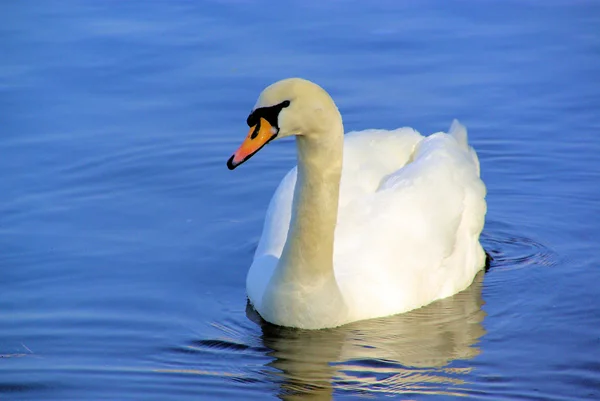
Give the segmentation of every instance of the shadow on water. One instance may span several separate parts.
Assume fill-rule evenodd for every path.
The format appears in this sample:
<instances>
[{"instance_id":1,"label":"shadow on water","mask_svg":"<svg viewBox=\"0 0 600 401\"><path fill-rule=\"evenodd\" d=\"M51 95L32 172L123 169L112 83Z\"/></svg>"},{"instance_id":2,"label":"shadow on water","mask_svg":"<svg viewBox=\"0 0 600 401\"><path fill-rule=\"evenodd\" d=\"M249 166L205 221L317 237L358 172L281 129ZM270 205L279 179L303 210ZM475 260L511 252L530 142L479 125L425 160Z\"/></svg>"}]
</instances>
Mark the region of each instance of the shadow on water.
<instances>
[{"instance_id":1,"label":"shadow on water","mask_svg":"<svg viewBox=\"0 0 600 401\"><path fill-rule=\"evenodd\" d=\"M420 309L404 314L358 322L337 328L315 331L285 328L272 325L263 321L250 305L246 306L248 317L261 325L263 346L270 350L267 354L274 359L266 365L273 369L280 388L278 396L286 400L301 399L331 399L334 390L367 393L381 392L389 394L428 393L461 394L466 381L460 377L470 372L470 368L447 367L454 360L469 360L480 353L475 343L486 333L481 323L486 315L482 308L482 283L484 275L482 271L468 289L452 297L438 301Z\"/></svg>"}]
</instances>

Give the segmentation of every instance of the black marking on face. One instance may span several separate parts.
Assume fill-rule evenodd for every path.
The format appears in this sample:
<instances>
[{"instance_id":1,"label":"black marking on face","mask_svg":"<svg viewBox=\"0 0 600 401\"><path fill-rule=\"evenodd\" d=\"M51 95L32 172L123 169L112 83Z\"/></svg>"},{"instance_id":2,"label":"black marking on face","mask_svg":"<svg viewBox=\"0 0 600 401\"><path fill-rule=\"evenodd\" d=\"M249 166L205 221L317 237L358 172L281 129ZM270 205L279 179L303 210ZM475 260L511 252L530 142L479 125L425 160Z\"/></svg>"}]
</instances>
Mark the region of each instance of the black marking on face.
<instances>
[{"instance_id":1,"label":"black marking on face","mask_svg":"<svg viewBox=\"0 0 600 401\"><path fill-rule=\"evenodd\" d=\"M282 109L287 107L291 104L289 100L286 100L278 104L271 106L258 108L253 111L247 118L247 125L251 127L256 125L259 126L260 122L260 118L264 118L277 131L279 130L278 121L278 116ZM252 139L253 138L258 134L258 130L255 130L252 135Z\"/></svg>"},{"instance_id":2,"label":"black marking on face","mask_svg":"<svg viewBox=\"0 0 600 401\"><path fill-rule=\"evenodd\" d=\"M283 108L289 107L290 103L289 99L278 104L271 106L258 108L251 112L247 119L248 126L253 128L250 138L252 140L256 139L261 129L261 118L264 118L272 128L271 135L268 140L253 152L237 163L234 162L234 154L227 160L227 166L231 171L249 159L266 145L277 137L279 132L278 119L279 114Z\"/></svg>"}]
</instances>

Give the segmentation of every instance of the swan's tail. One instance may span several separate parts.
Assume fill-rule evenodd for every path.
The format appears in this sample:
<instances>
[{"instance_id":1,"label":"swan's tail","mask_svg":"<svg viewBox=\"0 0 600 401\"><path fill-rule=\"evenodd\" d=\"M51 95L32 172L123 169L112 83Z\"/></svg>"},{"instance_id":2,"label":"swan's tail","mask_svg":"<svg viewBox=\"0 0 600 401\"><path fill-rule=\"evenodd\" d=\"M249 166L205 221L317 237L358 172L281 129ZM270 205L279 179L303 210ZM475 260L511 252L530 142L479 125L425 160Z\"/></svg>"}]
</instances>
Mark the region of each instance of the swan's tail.
<instances>
[{"instance_id":1,"label":"swan's tail","mask_svg":"<svg viewBox=\"0 0 600 401\"><path fill-rule=\"evenodd\" d=\"M466 127L460 123L457 119L454 119L449 129L448 134L454 137L459 144L466 150L470 149L469 148L468 141L468 137Z\"/></svg>"},{"instance_id":2,"label":"swan's tail","mask_svg":"<svg viewBox=\"0 0 600 401\"><path fill-rule=\"evenodd\" d=\"M468 136L466 127L460 123L457 119L454 119L449 129L448 134L455 138L455 139L472 158L477 170L477 174L480 175L480 164L476 153L473 148L469 146L468 141Z\"/></svg>"}]
</instances>

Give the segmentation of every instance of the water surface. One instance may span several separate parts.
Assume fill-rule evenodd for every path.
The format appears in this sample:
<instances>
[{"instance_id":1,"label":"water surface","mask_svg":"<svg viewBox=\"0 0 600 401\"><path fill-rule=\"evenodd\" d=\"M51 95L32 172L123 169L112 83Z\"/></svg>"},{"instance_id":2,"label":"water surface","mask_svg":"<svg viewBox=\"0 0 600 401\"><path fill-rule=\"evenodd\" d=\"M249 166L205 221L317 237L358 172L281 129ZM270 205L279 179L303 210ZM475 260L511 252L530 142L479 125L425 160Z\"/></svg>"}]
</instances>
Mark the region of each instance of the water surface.
<instances>
[{"instance_id":1,"label":"water surface","mask_svg":"<svg viewBox=\"0 0 600 401\"><path fill-rule=\"evenodd\" d=\"M3 2L0 6L0 361L0 399L16 400L331 399L362 397L412 399L446 398L575 400L600 398L600 258L597 251L600 232L600 33L600 8L598 2L389 2L153 1L71 1ZM224 163L246 134L245 119L260 90L277 79L299 75L320 83L332 94L342 112L347 130L411 126L423 133L445 130L455 117L468 126L471 141L479 153L490 208L481 242L495 260L465 292L410 313L316 333L266 326L246 307L245 276L260 234L266 206L278 182L296 162L293 141L275 142L237 171L229 172Z\"/></svg>"}]
</instances>

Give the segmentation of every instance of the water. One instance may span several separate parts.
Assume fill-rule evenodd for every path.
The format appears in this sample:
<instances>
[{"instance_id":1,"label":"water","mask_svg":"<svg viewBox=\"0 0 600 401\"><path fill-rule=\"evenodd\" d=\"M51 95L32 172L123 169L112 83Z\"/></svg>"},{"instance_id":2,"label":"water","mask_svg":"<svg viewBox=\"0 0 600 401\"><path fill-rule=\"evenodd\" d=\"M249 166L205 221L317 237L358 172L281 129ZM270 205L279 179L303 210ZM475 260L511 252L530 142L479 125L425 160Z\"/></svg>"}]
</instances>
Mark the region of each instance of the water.
<instances>
[{"instance_id":1,"label":"water","mask_svg":"<svg viewBox=\"0 0 600 401\"><path fill-rule=\"evenodd\" d=\"M595 2L377 2L171 2L70 1L3 2L0 11L0 398L10 400L51 400L316 399L396 396L400 399L445 399L460 395L476 399L600 399L600 258L597 251L600 232L600 33L600 6ZM407 314L319 332L305 332L262 325L246 307L245 280L269 198L284 173L296 163L293 142L276 142L233 173L224 164L246 133L245 119L262 87L288 75L308 77L326 87L340 106L347 130L412 126L425 133L446 129L454 116L466 124L480 158L490 206L482 241L495 260L466 292Z\"/></svg>"}]
</instances>

